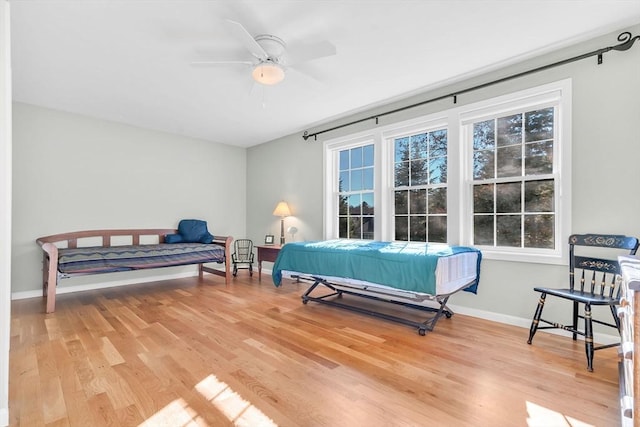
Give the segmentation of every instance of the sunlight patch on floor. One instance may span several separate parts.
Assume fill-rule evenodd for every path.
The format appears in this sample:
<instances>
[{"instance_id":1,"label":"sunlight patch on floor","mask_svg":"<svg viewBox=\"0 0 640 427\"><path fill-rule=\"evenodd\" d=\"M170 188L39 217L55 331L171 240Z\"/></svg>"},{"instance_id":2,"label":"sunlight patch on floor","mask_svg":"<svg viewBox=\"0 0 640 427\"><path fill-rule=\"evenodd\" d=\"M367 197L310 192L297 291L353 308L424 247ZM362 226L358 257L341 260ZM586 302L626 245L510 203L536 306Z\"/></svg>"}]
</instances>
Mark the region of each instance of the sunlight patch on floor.
<instances>
[{"instance_id":1,"label":"sunlight patch on floor","mask_svg":"<svg viewBox=\"0 0 640 427\"><path fill-rule=\"evenodd\" d=\"M237 427L279 427L273 421L257 408L234 391L225 383L220 381L213 375L209 375L194 387L205 399L211 403ZM178 427L207 426L206 422L182 397L173 401L142 423L137 427Z\"/></svg>"},{"instance_id":2,"label":"sunlight patch on floor","mask_svg":"<svg viewBox=\"0 0 640 427\"><path fill-rule=\"evenodd\" d=\"M526 405L529 416L527 423L529 427L594 427L593 425L567 416L560 413L528 401L527 400Z\"/></svg>"},{"instance_id":3,"label":"sunlight patch on floor","mask_svg":"<svg viewBox=\"0 0 640 427\"><path fill-rule=\"evenodd\" d=\"M225 383L220 381L213 375L210 375L196 385L196 389L209 401L232 421L235 426L246 426L277 427L277 424L249 402L241 397L238 393L234 391Z\"/></svg>"},{"instance_id":4,"label":"sunlight patch on floor","mask_svg":"<svg viewBox=\"0 0 640 427\"><path fill-rule=\"evenodd\" d=\"M143 422L137 427L180 427L201 426L203 425L196 412L190 408L186 401L181 398L178 398L170 403L151 417Z\"/></svg>"}]
</instances>

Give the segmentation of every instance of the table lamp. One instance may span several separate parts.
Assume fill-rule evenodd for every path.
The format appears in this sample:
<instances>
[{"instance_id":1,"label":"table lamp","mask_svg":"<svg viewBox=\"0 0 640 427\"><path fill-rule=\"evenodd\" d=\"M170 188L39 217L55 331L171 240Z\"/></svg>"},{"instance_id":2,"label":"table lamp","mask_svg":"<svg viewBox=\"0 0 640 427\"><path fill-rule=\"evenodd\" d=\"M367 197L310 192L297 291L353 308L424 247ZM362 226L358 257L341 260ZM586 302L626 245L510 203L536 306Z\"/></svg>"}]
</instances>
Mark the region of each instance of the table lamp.
<instances>
[{"instance_id":1,"label":"table lamp","mask_svg":"<svg viewBox=\"0 0 640 427\"><path fill-rule=\"evenodd\" d=\"M280 243L282 246L285 242L284 227L284 218L292 215L287 203L283 201L280 201L273 212L273 216L279 216L281 219L281 230Z\"/></svg>"}]
</instances>

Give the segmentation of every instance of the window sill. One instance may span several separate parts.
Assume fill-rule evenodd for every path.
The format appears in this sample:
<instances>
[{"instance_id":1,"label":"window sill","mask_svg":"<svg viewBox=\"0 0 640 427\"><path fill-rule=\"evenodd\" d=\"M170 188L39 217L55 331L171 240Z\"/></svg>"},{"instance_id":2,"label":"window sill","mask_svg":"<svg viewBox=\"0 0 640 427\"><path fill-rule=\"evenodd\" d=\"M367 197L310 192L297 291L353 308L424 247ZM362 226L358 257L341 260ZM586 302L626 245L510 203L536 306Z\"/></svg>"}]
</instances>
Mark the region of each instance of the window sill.
<instances>
[{"instance_id":1,"label":"window sill","mask_svg":"<svg viewBox=\"0 0 640 427\"><path fill-rule=\"evenodd\" d=\"M506 249L498 249L491 247L474 246L482 252L483 259L517 262L534 263L560 265L568 265L567 256L560 253L547 251L529 251L525 252L521 251L516 252L516 251Z\"/></svg>"}]
</instances>

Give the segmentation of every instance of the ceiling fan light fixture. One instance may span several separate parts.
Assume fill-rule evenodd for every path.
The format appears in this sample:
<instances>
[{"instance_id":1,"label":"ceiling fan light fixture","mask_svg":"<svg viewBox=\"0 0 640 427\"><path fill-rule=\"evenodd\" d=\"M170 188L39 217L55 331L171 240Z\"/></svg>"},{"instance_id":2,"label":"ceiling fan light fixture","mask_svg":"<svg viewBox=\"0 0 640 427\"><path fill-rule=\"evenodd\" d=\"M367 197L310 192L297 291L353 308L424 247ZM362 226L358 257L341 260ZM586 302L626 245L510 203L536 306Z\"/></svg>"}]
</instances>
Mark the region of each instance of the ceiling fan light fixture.
<instances>
[{"instance_id":1,"label":"ceiling fan light fixture","mask_svg":"<svg viewBox=\"0 0 640 427\"><path fill-rule=\"evenodd\" d=\"M285 75L283 68L278 64L274 62L264 62L257 65L253 70L252 75L255 81L262 84L267 85L274 85L281 82L284 79Z\"/></svg>"}]
</instances>

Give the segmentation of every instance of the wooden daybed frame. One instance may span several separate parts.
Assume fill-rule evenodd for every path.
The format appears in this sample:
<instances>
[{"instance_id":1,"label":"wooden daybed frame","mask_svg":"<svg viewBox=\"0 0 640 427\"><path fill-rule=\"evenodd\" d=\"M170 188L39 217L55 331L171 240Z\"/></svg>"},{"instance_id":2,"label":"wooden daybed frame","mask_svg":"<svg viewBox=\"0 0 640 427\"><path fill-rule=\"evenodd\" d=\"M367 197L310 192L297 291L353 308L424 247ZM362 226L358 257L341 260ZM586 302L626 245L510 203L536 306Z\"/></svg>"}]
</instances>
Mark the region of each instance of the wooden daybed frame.
<instances>
[{"instance_id":1,"label":"wooden daybed frame","mask_svg":"<svg viewBox=\"0 0 640 427\"><path fill-rule=\"evenodd\" d=\"M41 237L36 240L43 250L43 295L46 299L46 313L51 313L55 311L55 303L56 289L59 276L58 267L58 243L67 248L78 248L78 239L95 238L101 238L101 244L92 244L92 246L111 247L115 242L111 239L116 236L125 238L130 236L131 242L127 244L144 246L140 242L142 237L157 237L157 243L164 243L166 235L178 233L177 229L112 229L110 230L90 230L65 233ZM208 267L203 264L199 264L199 277L202 278L205 272L225 277L225 284L229 284L232 278L231 269L231 244L234 239L230 236L215 236L213 243L224 247L225 251L224 271Z\"/></svg>"}]
</instances>

